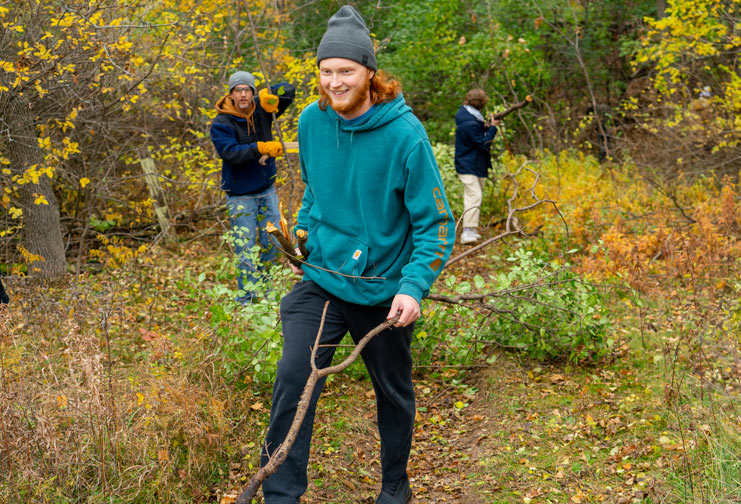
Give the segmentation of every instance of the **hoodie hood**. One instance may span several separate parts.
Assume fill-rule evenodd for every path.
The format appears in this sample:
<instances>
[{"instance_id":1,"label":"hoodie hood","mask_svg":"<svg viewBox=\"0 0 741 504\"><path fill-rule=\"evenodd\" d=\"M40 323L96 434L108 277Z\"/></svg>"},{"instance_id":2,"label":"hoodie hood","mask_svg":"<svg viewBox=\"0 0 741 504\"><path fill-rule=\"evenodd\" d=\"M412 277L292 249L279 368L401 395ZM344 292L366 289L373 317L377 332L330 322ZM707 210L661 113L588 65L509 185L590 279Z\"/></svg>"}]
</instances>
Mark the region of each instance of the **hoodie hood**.
<instances>
[{"instance_id":1,"label":"hoodie hood","mask_svg":"<svg viewBox=\"0 0 741 504\"><path fill-rule=\"evenodd\" d=\"M456 125L458 125L469 122L473 122L478 123L482 126L484 125L483 115L480 119L471 112L466 105L461 105L457 112L455 116L455 121Z\"/></svg>"}]
</instances>

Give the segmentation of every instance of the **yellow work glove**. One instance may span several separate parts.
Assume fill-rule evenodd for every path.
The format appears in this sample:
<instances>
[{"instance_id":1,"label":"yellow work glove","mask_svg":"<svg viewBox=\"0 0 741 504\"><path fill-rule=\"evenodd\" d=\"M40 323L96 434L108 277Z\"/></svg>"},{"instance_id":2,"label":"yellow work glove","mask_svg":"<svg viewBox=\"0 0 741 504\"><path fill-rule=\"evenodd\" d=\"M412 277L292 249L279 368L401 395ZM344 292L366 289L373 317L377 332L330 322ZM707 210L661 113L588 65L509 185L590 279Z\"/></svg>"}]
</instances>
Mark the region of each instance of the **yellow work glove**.
<instances>
[{"instance_id":1,"label":"yellow work glove","mask_svg":"<svg viewBox=\"0 0 741 504\"><path fill-rule=\"evenodd\" d=\"M262 142L258 141L257 144L259 153L263 155L267 155L271 157L276 157L284 155L282 144L277 141L272 141Z\"/></svg>"},{"instance_id":2,"label":"yellow work glove","mask_svg":"<svg viewBox=\"0 0 741 504\"><path fill-rule=\"evenodd\" d=\"M279 100L278 96L274 95L269 92L267 88L263 88L258 94L258 95L262 109L269 113L276 112L278 108Z\"/></svg>"}]
</instances>

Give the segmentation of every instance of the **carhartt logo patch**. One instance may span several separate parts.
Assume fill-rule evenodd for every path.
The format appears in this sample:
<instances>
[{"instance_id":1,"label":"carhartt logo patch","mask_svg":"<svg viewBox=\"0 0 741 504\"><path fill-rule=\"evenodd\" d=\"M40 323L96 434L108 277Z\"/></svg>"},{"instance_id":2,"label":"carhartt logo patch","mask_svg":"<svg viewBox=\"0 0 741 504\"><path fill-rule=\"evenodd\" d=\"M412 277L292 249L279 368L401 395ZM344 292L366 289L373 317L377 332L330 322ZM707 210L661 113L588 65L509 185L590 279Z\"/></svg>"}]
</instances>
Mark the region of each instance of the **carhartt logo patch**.
<instances>
[{"instance_id":1,"label":"carhartt logo patch","mask_svg":"<svg viewBox=\"0 0 741 504\"><path fill-rule=\"evenodd\" d=\"M448 224L449 218L445 200L442 191L437 187L433 189L433 195L438 212L439 215L444 216L439 222L437 236L438 242L437 247L439 250L435 251L436 258L428 265L433 271L437 272L443 264L442 260L445 256L446 250L449 243L447 239L448 233Z\"/></svg>"},{"instance_id":2,"label":"carhartt logo patch","mask_svg":"<svg viewBox=\"0 0 741 504\"><path fill-rule=\"evenodd\" d=\"M362 251L359 249L357 249L354 253L352 257L354 260L358 260L362 254Z\"/></svg>"}]
</instances>

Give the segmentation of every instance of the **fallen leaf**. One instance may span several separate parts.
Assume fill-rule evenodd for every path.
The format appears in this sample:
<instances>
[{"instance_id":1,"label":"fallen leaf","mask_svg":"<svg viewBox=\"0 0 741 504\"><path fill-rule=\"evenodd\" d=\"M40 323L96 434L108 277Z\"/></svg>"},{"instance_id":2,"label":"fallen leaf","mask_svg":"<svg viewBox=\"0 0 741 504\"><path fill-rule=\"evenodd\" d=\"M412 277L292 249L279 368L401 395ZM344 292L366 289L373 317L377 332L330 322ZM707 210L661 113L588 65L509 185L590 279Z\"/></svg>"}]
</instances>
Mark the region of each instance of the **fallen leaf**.
<instances>
[{"instance_id":1,"label":"fallen leaf","mask_svg":"<svg viewBox=\"0 0 741 504\"><path fill-rule=\"evenodd\" d=\"M238 496L238 495L231 493L222 496L219 502L219 504L233 504L235 503Z\"/></svg>"},{"instance_id":2,"label":"fallen leaf","mask_svg":"<svg viewBox=\"0 0 741 504\"><path fill-rule=\"evenodd\" d=\"M66 396L67 395L61 394L63 395L58 395L56 398L59 409L63 409L62 410L66 408L68 404L68 400Z\"/></svg>"}]
</instances>

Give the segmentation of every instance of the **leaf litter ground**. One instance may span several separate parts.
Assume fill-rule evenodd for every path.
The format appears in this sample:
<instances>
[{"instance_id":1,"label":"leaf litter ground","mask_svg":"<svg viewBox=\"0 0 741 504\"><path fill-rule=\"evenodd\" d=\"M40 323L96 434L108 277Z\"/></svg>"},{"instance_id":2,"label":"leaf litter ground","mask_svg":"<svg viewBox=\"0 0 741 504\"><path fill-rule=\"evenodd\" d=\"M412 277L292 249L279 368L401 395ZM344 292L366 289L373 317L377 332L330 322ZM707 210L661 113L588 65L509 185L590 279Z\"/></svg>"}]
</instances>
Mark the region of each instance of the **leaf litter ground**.
<instances>
[{"instance_id":1,"label":"leaf litter ground","mask_svg":"<svg viewBox=\"0 0 741 504\"><path fill-rule=\"evenodd\" d=\"M737 338L724 336L723 296L701 301L697 292L668 287L643 308L615 302L614 353L594 366L572 367L565 363L542 364L492 347L494 363L467 368L419 368L414 371L418 408L409 473L417 503L735 502L732 484L724 499L693 500L707 466L699 455L709 446L723 417L736 440L741 434L738 412L741 368ZM228 383L214 388L212 377L180 376L177 372L201 370L182 361L177 353L204 352L213 360L221 340L209 337L208 319L200 310L192 311L177 285L189 267L208 275L217 269L211 246L194 242L175 255L164 253L142 268L81 278L79 285L57 291L16 283L16 293L1 341L11 357L27 348L26 359L5 361L11 376L24 376L23 365L47 367L57 355L67 356L71 335L86 335L99 358L104 359L98 328L104 307L114 353L113 372L121 408L129 406L133 431L150 435L156 461L141 458L140 465L152 474L168 475L185 494L190 488L194 503L226 503L253 474L269 411L270 387L240 392ZM349 371L328 380L317 413L306 504L372 503L380 487L379 447L372 388L361 363L355 363ZM187 440L192 451L188 464L216 461L228 468L215 486L207 490L194 470L172 456ZM82 405L89 392L62 386L53 408L47 409L50 420L75 413L59 399ZM487 259L483 253L454 273L461 277L487 271ZM178 420L191 429L186 437L153 430L162 421ZM157 473L159 465L178 470ZM105 299L92 294L98 290L109 293ZM192 299L201 299L202 292L195 290Z\"/></svg>"},{"instance_id":2,"label":"leaf litter ground","mask_svg":"<svg viewBox=\"0 0 741 504\"><path fill-rule=\"evenodd\" d=\"M677 497L675 474L692 471L689 456L708 435L707 412L692 406L692 397L671 401L668 360L671 349L656 336L677 321L661 317L661 308L680 318L688 313L676 307L678 296L666 298L654 314L623 313L615 327L617 345L612 355L594 366L574 368L566 363L545 364L522 359L519 355L494 349L494 364L467 368L417 369L415 380L418 411L408 472L417 504L460 503L593 503L688 502ZM375 421L375 406L371 384L363 375L362 364L355 363L349 373L333 377L323 391L316 417L310 464L309 488L302 503L373 503L380 487L379 442ZM740 383L730 376L741 376L738 351L732 349L718 361L727 378L717 381L732 405L738 402ZM467 271L458 268L457 275L487 271L486 257L482 254L468 262ZM252 474L239 470L233 473L235 482ZM696 370L695 377L702 380L702 370ZM651 333L644 337L645 322Z\"/></svg>"}]
</instances>

